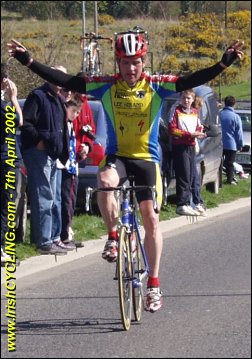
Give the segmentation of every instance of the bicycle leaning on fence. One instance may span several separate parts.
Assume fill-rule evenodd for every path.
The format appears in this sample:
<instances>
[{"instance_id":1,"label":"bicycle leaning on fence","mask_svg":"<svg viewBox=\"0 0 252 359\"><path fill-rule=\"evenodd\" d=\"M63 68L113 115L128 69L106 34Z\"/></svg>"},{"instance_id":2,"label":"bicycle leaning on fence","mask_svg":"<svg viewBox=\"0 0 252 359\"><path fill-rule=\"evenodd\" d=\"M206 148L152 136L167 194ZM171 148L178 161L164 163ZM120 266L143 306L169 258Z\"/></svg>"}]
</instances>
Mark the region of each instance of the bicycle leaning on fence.
<instances>
[{"instance_id":1,"label":"bicycle leaning on fence","mask_svg":"<svg viewBox=\"0 0 252 359\"><path fill-rule=\"evenodd\" d=\"M144 304L143 281L148 278L149 268L142 237L140 227L137 211L138 207L135 192L148 189L152 192L153 206L155 211L158 212L157 195L155 187L148 186L134 185L134 181L133 177L129 177L129 186L124 185L116 187L90 189L89 193L90 195L97 192L114 192L117 200L119 212L118 219L118 229L119 235L118 256L114 279L118 281L120 308L122 324L125 330L129 330L131 325L132 309L136 321L140 322Z\"/></svg>"},{"instance_id":2,"label":"bicycle leaning on fence","mask_svg":"<svg viewBox=\"0 0 252 359\"><path fill-rule=\"evenodd\" d=\"M109 41L111 45L111 49L113 49L113 38L107 37L90 32L91 33L85 33L85 36L80 37L80 45L83 55L82 71L86 73L87 75L92 76L100 76L102 73L101 50L99 44L99 40L105 40Z\"/></svg>"}]
</instances>

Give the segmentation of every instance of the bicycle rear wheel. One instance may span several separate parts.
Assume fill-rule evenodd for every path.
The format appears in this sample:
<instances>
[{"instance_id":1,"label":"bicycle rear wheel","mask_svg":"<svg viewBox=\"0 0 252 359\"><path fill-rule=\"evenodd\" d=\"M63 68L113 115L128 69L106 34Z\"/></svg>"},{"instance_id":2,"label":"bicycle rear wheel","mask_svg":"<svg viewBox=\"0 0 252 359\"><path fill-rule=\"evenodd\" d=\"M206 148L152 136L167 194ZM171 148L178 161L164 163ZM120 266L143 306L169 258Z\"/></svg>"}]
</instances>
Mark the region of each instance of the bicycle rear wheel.
<instances>
[{"instance_id":1,"label":"bicycle rear wheel","mask_svg":"<svg viewBox=\"0 0 252 359\"><path fill-rule=\"evenodd\" d=\"M133 254L133 264L134 272L133 277L134 275L132 287L133 301L133 310L135 318L136 321L140 321L143 309L144 304L144 300L143 293L141 277L142 271L142 266L143 260L140 245L136 237L137 235L138 234L134 233L135 238L134 239L136 248Z\"/></svg>"},{"instance_id":2,"label":"bicycle rear wheel","mask_svg":"<svg viewBox=\"0 0 252 359\"><path fill-rule=\"evenodd\" d=\"M126 228L122 225L120 232L118 254L118 259L117 263L118 267L118 273L119 295L120 307L122 323L125 330L129 330L131 322L132 304L132 268L130 252L130 242L129 235L126 230Z\"/></svg>"}]
</instances>

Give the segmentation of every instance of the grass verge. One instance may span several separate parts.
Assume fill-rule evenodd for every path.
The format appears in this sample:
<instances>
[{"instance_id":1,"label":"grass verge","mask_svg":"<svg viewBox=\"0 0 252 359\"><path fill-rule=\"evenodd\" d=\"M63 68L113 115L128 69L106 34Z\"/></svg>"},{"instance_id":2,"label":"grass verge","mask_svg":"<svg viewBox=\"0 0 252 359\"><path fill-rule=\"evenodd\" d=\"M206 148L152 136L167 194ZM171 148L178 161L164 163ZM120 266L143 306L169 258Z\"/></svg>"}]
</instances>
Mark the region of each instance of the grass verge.
<instances>
[{"instance_id":1,"label":"grass verge","mask_svg":"<svg viewBox=\"0 0 252 359\"><path fill-rule=\"evenodd\" d=\"M251 78L250 76L248 80L237 84L225 85L221 86L221 95L223 101L226 96L228 96L232 95L236 98L237 102L239 100L251 100ZM215 87L214 89L216 92L217 93L219 92L219 88Z\"/></svg>"}]
</instances>

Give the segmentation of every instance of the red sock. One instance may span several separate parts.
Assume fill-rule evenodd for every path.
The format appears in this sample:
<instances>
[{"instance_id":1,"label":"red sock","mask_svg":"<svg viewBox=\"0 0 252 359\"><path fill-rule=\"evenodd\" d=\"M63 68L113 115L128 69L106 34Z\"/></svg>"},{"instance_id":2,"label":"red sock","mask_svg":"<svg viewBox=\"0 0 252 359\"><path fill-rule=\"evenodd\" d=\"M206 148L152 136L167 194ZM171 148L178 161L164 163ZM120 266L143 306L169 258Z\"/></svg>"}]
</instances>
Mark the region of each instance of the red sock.
<instances>
[{"instance_id":1,"label":"red sock","mask_svg":"<svg viewBox=\"0 0 252 359\"><path fill-rule=\"evenodd\" d=\"M147 288L154 287L159 287L160 285L159 277L153 277L149 276L147 284Z\"/></svg>"},{"instance_id":2,"label":"red sock","mask_svg":"<svg viewBox=\"0 0 252 359\"><path fill-rule=\"evenodd\" d=\"M108 232L108 235L109 239L118 240L118 235L117 230L115 231Z\"/></svg>"}]
</instances>

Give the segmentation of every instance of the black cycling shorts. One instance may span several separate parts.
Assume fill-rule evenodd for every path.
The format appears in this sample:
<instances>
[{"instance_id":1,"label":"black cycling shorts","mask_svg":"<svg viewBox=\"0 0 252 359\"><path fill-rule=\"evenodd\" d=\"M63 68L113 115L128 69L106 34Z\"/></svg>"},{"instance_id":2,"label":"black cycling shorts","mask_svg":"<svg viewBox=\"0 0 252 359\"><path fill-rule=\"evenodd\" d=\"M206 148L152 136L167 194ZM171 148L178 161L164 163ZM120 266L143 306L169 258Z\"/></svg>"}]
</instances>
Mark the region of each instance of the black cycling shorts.
<instances>
[{"instance_id":1,"label":"black cycling shorts","mask_svg":"<svg viewBox=\"0 0 252 359\"><path fill-rule=\"evenodd\" d=\"M157 201L160 206L162 202L162 183L159 164L155 162L116 156L114 155L108 155L103 162L103 165L100 166L101 168L106 166L110 167L115 168L119 176L120 180L119 185L121 185L127 180L129 176L134 176L135 185L155 186L158 194ZM150 190L144 190L140 191L137 191L136 196L139 203L144 200L148 200L152 199L152 194Z\"/></svg>"}]
</instances>

